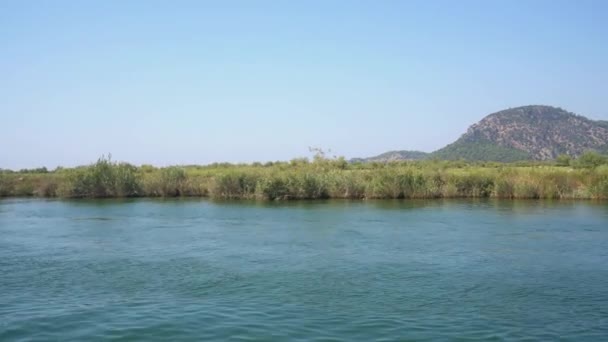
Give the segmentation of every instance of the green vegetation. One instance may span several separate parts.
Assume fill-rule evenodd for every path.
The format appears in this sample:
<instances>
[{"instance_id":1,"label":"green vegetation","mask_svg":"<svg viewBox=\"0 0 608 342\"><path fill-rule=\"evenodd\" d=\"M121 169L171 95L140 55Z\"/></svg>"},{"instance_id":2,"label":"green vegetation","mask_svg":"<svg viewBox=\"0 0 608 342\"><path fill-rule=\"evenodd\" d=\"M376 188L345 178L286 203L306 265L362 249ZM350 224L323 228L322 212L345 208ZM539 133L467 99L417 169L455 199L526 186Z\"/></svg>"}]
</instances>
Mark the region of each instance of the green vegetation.
<instances>
[{"instance_id":1,"label":"green vegetation","mask_svg":"<svg viewBox=\"0 0 608 342\"><path fill-rule=\"evenodd\" d=\"M214 164L206 166L193 166L156 168L148 165L139 166L113 161L109 158L102 157L92 165L73 168L59 168L53 171L43 169L15 172L6 170L0 171L0 196L22 196L80 198L130 197L166 197L187 196L208 197L218 199L250 199L273 200L338 198L350 199L394 198L484 198L608 199L608 158L593 152L589 152L576 159L562 157L553 162L524 162L507 164L492 162L441 161L435 160L381 163L348 163L342 158L327 159L320 153L311 161L305 158L291 161L247 164Z\"/></svg>"},{"instance_id":2,"label":"green vegetation","mask_svg":"<svg viewBox=\"0 0 608 342\"><path fill-rule=\"evenodd\" d=\"M596 152L592 151L588 151L581 155L573 164L575 167L582 168L594 168L608 163L608 157L602 155Z\"/></svg>"},{"instance_id":3,"label":"green vegetation","mask_svg":"<svg viewBox=\"0 0 608 342\"><path fill-rule=\"evenodd\" d=\"M572 159L569 155L565 154L560 154L562 155L558 155L556 159L556 165L561 166L569 166L571 163Z\"/></svg>"},{"instance_id":4,"label":"green vegetation","mask_svg":"<svg viewBox=\"0 0 608 342\"><path fill-rule=\"evenodd\" d=\"M403 151L392 151L386 152L376 156L367 158L354 158L349 161L353 162L387 162L405 160L421 160L429 158L429 153L418 151L401 150Z\"/></svg>"},{"instance_id":5,"label":"green vegetation","mask_svg":"<svg viewBox=\"0 0 608 342\"><path fill-rule=\"evenodd\" d=\"M445 147L430 154L431 158L454 160L462 159L474 161L489 161L512 162L531 159L530 155L526 152L521 150L500 146L488 141L469 141L459 140Z\"/></svg>"}]
</instances>

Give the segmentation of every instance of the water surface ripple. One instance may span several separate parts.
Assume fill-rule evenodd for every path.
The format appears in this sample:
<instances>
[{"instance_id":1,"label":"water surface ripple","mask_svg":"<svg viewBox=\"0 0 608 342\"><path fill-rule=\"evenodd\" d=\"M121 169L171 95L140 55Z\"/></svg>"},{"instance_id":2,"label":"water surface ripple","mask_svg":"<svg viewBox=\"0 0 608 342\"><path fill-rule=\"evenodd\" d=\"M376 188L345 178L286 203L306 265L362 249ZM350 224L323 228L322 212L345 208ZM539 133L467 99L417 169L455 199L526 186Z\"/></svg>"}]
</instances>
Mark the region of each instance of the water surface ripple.
<instances>
[{"instance_id":1,"label":"water surface ripple","mask_svg":"<svg viewBox=\"0 0 608 342\"><path fill-rule=\"evenodd\" d=\"M436 340L608 340L608 204L592 202L476 201L386 201L352 202L343 201L279 203L184 201L83 201L1 200L0 211L0 341L181 340L305 341Z\"/></svg>"}]
</instances>

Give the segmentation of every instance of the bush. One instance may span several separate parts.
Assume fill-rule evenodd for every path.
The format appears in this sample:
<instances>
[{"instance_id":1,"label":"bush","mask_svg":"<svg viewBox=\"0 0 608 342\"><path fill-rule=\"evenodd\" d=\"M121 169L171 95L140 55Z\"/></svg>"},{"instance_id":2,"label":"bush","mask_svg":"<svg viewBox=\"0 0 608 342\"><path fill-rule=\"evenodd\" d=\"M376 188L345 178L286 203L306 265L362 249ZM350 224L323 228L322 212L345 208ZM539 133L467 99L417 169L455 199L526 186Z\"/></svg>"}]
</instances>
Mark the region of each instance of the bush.
<instances>
[{"instance_id":1,"label":"bush","mask_svg":"<svg viewBox=\"0 0 608 342\"><path fill-rule=\"evenodd\" d=\"M75 169L68 173L66 184L59 191L62 196L69 197L86 197L93 198L116 197L131 197L140 195L140 188L139 179L136 174L137 170L134 166L126 163L112 163L111 157L105 158L103 155L96 163L90 166Z\"/></svg>"},{"instance_id":2,"label":"bush","mask_svg":"<svg viewBox=\"0 0 608 342\"><path fill-rule=\"evenodd\" d=\"M594 168L604 164L608 164L608 161L606 157L596 152L588 151L581 155L576 161L574 165L580 168Z\"/></svg>"},{"instance_id":3,"label":"bush","mask_svg":"<svg viewBox=\"0 0 608 342\"><path fill-rule=\"evenodd\" d=\"M273 200L278 199L289 199L288 192L287 183L283 176L277 174L275 175L265 176L259 179L256 185L256 198L261 199Z\"/></svg>"},{"instance_id":4,"label":"bush","mask_svg":"<svg viewBox=\"0 0 608 342\"><path fill-rule=\"evenodd\" d=\"M0 172L0 197L4 197L12 195L13 190L14 186L12 179L13 177L9 174L4 172Z\"/></svg>"},{"instance_id":5,"label":"bush","mask_svg":"<svg viewBox=\"0 0 608 342\"><path fill-rule=\"evenodd\" d=\"M571 161L571 157L569 155L565 154L560 154L556 159L556 165L559 166L570 166Z\"/></svg>"}]
</instances>

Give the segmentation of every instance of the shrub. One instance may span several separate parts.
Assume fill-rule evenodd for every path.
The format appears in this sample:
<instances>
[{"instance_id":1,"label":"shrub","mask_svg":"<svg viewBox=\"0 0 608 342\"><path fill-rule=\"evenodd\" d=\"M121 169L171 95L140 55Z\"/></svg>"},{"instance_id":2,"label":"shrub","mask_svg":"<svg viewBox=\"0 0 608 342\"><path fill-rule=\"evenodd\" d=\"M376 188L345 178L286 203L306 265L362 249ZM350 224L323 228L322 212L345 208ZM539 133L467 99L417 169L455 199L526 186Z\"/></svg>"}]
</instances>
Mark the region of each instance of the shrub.
<instances>
[{"instance_id":1,"label":"shrub","mask_svg":"<svg viewBox=\"0 0 608 342\"><path fill-rule=\"evenodd\" d=\"M606 157L596 152L592 151L588 151L581 155L576 161L574 165L580 168L594 168L604 164L608 164L608 161Z\"/></svg>"},{"instance_id":2,"label":"shrub","mask_svg":"<svg viewBox=\"0 0 608 342\"><path fill-rule=\"evenodd\" d=\"M15 177L4 172L0 172L0 197L4 197L9 196L13 193L14 184L12 180Z\"/></svg>"},{"instance_id":3,"label":"shrub","mask_svg":"<svg viewBox=\"0 0 608 342\"><path fill-rule=\"evenodd\" d=\"M273 175L268 175L260 178L256 184L256 198L261 199L273 200L278 199L288 199L288 192L287 183L283 176L278 174Z\"/></svg>"},{"instance_id":4,"label":"shrub","mask_svg":"<svg viewBox=\"0 0 608 342\"><path fill-rule=\"evenodd\" d=\"M65 184L60 188L59 192L62 196L69 197L92 197L96 198L111 197L128 197L140 195L140 187L139 180L136 174L137 170L134 166L126 163L112 163L111 157L105 158L103 155L95 164L85 167L77 168L68 173Z\"/></svg>"},{"instance_id":5,"label":"shrub","mask_svg":"<svg viewBox=\"0 0 608 342\"><path fill-rule=\"evenodd\" d=\"M556 165L559 166L570 166L571 161L571 157L569 155L565 154L560 154L556 159Z\"/></svg>"}]
</instances>

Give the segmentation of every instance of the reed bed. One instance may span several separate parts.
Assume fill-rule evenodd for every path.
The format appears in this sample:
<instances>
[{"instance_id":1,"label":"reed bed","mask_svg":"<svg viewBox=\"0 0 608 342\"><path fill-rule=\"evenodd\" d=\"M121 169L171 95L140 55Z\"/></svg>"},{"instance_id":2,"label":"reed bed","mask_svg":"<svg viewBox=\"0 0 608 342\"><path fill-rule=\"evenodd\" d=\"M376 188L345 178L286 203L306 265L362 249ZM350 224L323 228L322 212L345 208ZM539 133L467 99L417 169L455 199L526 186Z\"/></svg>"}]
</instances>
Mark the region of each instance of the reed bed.
<instances>
[{"instance_id":1,"label":"reed bed","mask_svg":"<svg viewBox=\"0 0 608 342\"><path fill-rule=\"evenodd\" d=\"M204 166L175 166L159 168L147 165L137 166L103 157L91 165L72 168L60 168L50 172L45 169L0 172L0 197L118 198L129 197L170 197L187 196L226 199L291 200L304 199L397 199L420 198L495 198L518 199L608 199L608 164L602 162L591 165L572 163L565 165L562 161L551 163L469 163L461 161L430 161L350 164L342 159L296 159L290 162L242 164L215 164Z\"/></svg>"}]
</instances>

